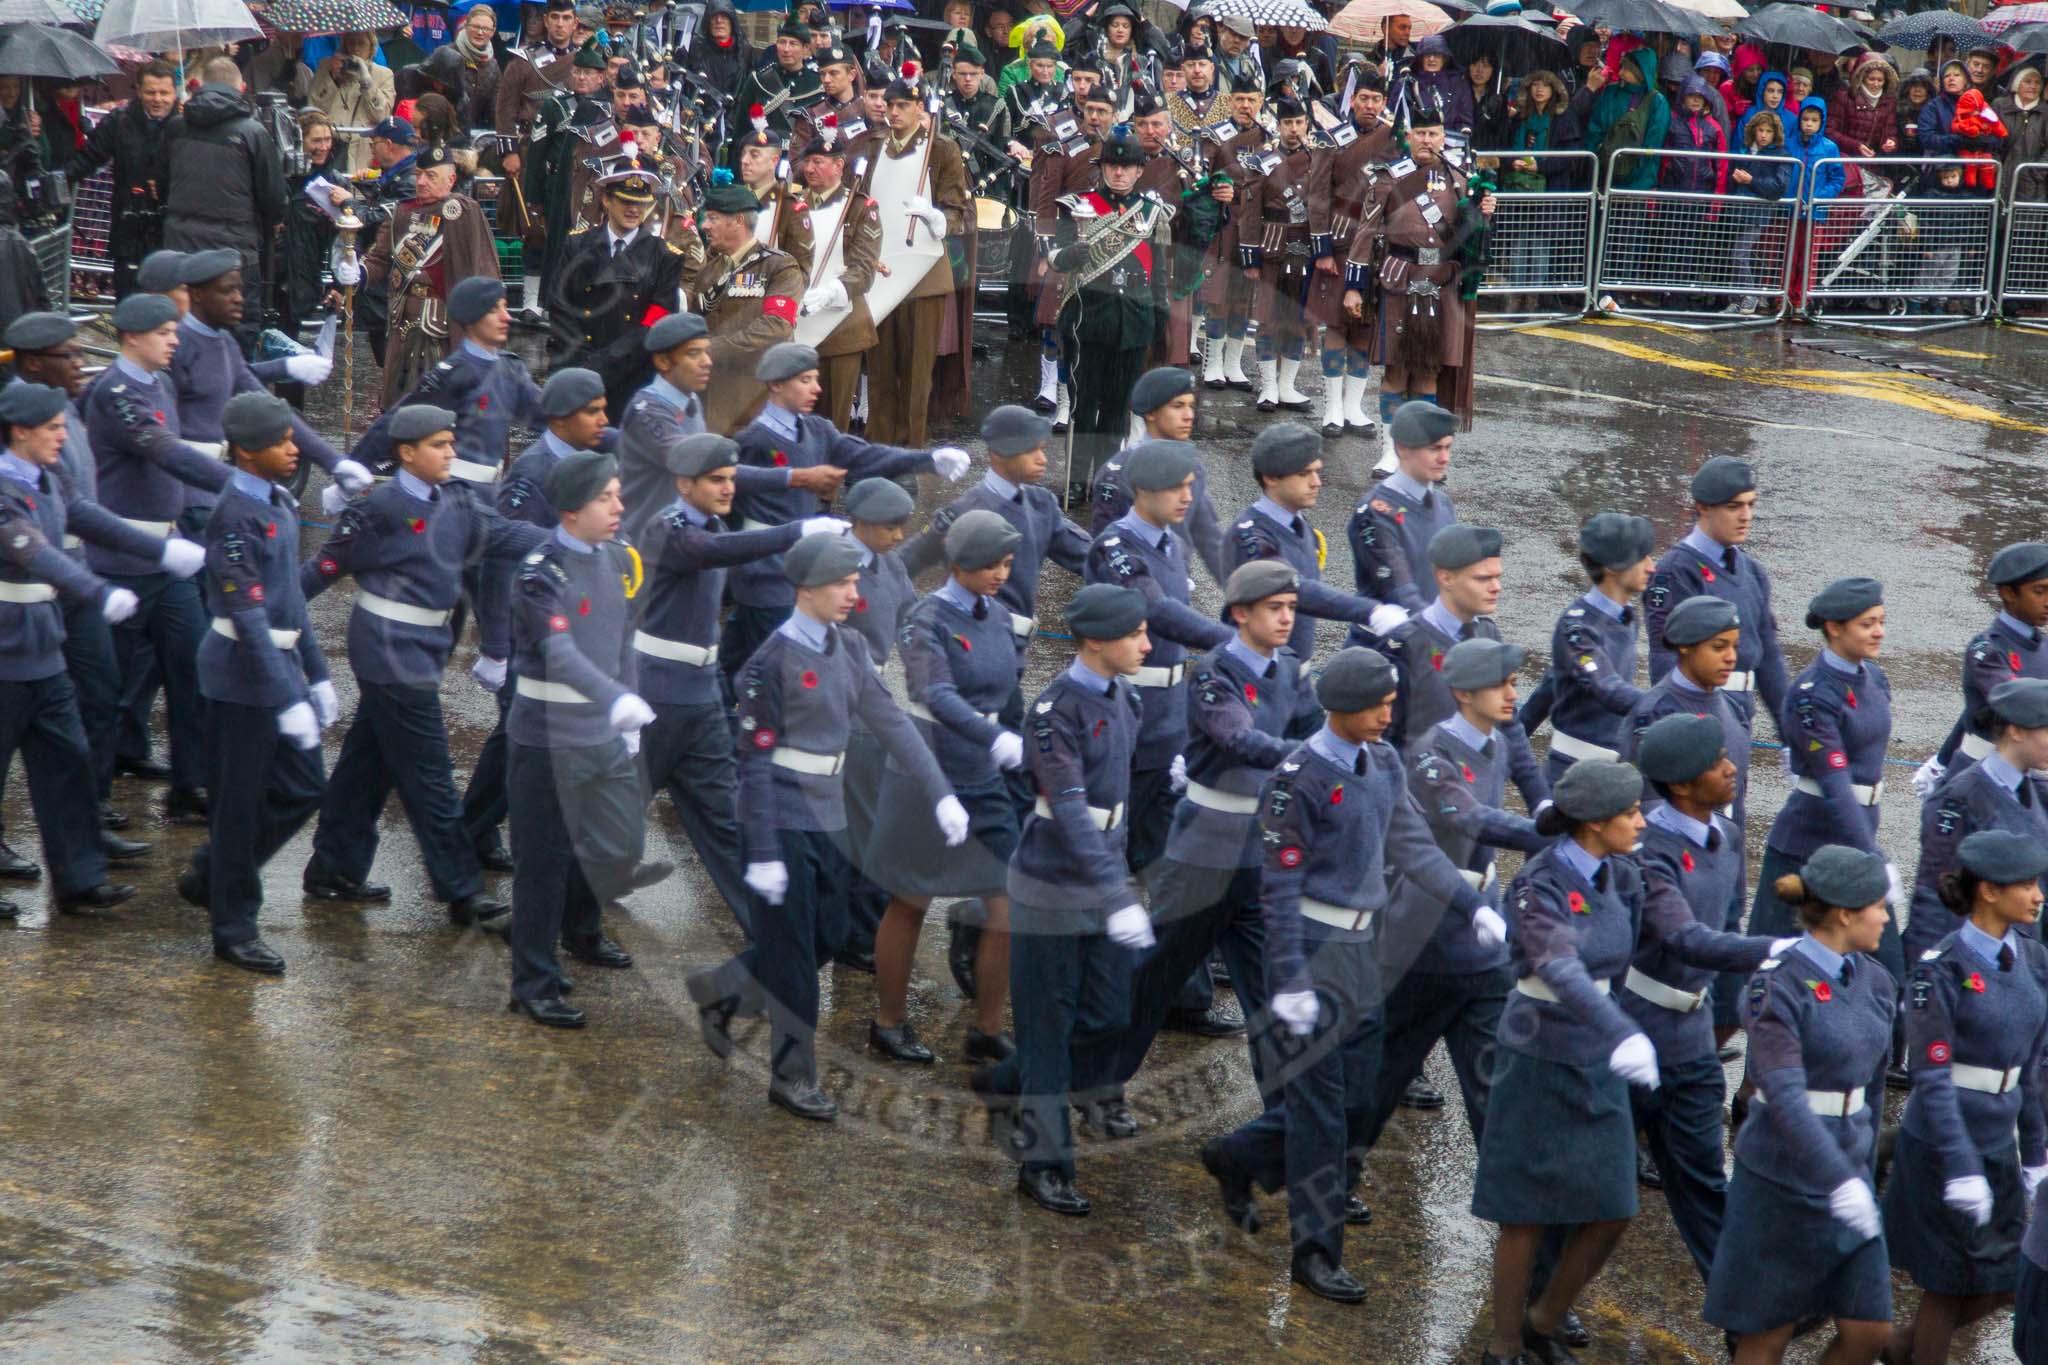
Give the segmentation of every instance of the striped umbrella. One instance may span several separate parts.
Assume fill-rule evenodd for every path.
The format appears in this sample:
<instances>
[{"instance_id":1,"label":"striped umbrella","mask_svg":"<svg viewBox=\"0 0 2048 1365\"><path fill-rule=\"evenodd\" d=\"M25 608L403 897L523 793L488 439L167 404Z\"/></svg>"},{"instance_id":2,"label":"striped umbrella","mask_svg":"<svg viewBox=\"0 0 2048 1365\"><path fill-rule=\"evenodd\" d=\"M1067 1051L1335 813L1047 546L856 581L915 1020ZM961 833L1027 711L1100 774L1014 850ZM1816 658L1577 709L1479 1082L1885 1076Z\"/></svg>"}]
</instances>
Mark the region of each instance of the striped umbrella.
<instances>
[{"instance_id":1,"label":"striped umbrella","mask_svg":"<svg viewBox=\"0 0 2048 1365\"><path fill-rule=\"evenodd\" d=\"M2042 22L2048 22L2048 3L2034 2L2003 6L1991 10L1980 22L1985 32L1995 35L2020 24Z\"/></svg>"},{"instance_id":2,"label":"striped umbrella","mask_svg":"<svg viewBox=\"0 0 2048 1365\"><path fill-rule=\"evenodd\" d=\"M1411 20L1411 36L1420 37L1440 32L1450 27L1453 21L1451 13L1427 0L1351 0L1330 20L1329 29L1341 38L1359 42L1375 42L1383 36L1385 19L1404 15Z\"/></svg>"}]
</instances>

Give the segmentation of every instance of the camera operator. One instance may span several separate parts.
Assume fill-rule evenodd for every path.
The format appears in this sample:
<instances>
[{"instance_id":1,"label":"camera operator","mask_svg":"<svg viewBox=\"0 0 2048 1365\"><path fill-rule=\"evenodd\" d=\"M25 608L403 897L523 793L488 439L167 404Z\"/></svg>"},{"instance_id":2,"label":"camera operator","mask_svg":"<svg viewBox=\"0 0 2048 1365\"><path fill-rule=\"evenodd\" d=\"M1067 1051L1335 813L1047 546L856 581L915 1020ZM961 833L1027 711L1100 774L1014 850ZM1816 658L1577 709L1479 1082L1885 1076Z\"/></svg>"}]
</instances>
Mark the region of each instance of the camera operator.
<instances>
[{"instance_id":1,"label":"camera operator","mask_svg":"<svg viewBox=\"0 0 2048 1365\"><path fill-rule=\"evenodd\" d=\"M310 89L310 103L333 119L338 128L369 128L390 116L396 101L394 74L389 68L375 64L377 40L373 32L357 31L344 35L336 52L321 62ZM366 139L350 138L345 166L351 174L369 169L372 155Z\"/></svg>"}]
</instances>

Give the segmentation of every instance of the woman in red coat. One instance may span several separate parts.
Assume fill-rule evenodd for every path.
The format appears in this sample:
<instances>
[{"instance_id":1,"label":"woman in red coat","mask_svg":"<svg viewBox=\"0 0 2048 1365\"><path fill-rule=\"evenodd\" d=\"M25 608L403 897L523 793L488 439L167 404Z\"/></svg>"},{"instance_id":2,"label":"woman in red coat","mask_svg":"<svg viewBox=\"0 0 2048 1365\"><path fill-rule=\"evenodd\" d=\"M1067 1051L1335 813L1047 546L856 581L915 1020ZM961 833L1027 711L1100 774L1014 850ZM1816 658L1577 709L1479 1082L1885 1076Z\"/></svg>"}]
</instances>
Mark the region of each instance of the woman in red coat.
<instances>
[{"instance_id":1,"label":"woman in red coat","mask_svg":"<svg viewBox=\"0 0 2048 1365\"><path fill-rule=\"evenodd\" d=\"M1897 152L1897 105L1898 73L1885 57L1871 52L1858 59L1846 87L1835 92L1829 103L1827 132L1848 157L1888 156Z\"/></svg>"}]
</instances>

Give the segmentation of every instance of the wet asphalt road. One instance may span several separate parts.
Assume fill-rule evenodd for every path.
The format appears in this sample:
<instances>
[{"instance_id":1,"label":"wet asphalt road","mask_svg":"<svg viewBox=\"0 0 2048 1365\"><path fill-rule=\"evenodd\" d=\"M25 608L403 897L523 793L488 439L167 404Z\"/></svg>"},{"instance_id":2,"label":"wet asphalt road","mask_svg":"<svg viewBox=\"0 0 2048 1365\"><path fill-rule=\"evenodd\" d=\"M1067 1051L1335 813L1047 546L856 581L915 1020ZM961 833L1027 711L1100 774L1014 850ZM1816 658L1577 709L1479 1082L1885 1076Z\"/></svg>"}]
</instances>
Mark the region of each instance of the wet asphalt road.
<instances>
[{"instance_id":1,"label":"wet asphalt road","mask_svg":"<svg viewBox=\"0 0 2048 1365\"><path fill-rule=\"evenodd\" d=\"M765 1038L721 1066L698 1045L681 978L738 943L664 803L651 819L650 856L672 856L682 870L607 918L638 962L631 972L574 971L590 1029L556 1034L508 1017L503 944L452 928L427 896L416 850L393 802L375 875L397 888L390 906L355 909L300 899L307 833L268 869L264 934L292 963L283 981L256 980L210 960L203 918L175 899L170 880L202 832L162 825L157 790L122 779L115 800L157 844L136 899L105 920L53 919L34 888L0 938L0 1084L0 1353L13 1360L428 1359L481 1361L866 1357L1205 1360L1260 1354L1380 1362L1476 1359L1493 1231L1468 1216L1472 1146L1456 1110L1399 1119L1368 1168L1374 1224L1351 1237L1346 1261L1374 1292L1363 1309L1323 1304L1288 1283L1284 1201L1266 1201L1267 1231L1249 1240L1225 1228L1194 1147L1255 1109L1243 1044L1166 1035L1132 1097L1145 1128L1138 1140L1084 1148L1080 1176L1095 1216L1066 1221L1021 1205L963 1085L961 1007L931 933L913 984L914 1019L942 1057L928 1072L889 1068L862 1052L872 980L837 967L824 974L823 1060L844 1112L834 1128L802 1124L765 1105ZM2048 363L2039 335L1956 330L1914 343L1811 333L1709 336L1604 322L1482 338L1478 430L1459 441L1450 483L1464 519L1507 532L1504 632L1542 655L1555 614L1581 587L1572 538L1583 517L1610 507L1648 513L1666 545L1686 527L1685 475L1709 454L1741 454L1759 466L1764 501L1752 547L1770 567L1794 669L1812 657L1802 603L1833 576L1868 572L1887 581L1896 759L1919 761L1955 718L1958 650L1992 608L1979 568L1996 545L2039 533L2038 461L2048 410L2031 401ZM1718 1335L1697 1319L1701 1288L1654 1193L1584 1306L1598 1361L1721 1360ZM1205 396L1199 435L1225 516L1255 496L1244 451L1261 420L1244 395ZM1318 521L1331 537L1330 578L1351 581L1341 526L1367 485L1372 449L1334 442ZM459 765L470 762L491 718L462 645L445 687ZM1885 845L1911 869L1917 810L1901 766L1883 816ZM1032 391L1031 347L979 373L979 408ZM348 711L341 589L314 612ZM1758 761L1750 845L1755 852L1786 785L1772 761ZM2004 1318L1958 1347L1958 1361L2007 1361ZM34 846L19 764L4 803L10 837ZM1064 645L1038 643L1031 685L1065 664ZM329 393L311 409L324 431L341 428ZM1052 574L1047 621L1073 585Z\"/></svg>"}]
</instances>

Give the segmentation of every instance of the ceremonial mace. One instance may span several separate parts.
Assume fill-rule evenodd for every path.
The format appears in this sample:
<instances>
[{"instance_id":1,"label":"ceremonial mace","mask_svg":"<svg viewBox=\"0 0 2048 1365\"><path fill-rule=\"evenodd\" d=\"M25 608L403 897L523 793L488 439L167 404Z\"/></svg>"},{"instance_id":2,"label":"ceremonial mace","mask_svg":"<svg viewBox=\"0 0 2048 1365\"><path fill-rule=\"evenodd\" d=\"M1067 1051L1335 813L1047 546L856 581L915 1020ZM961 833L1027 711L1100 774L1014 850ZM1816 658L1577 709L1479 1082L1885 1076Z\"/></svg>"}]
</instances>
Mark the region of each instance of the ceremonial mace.
<instances>
[{"instance_id":1,"label":"ceremonial mace","mask_svg":"<svg viewBox=\"0 0 2048 1365\"><path fill-rule=\"evenodd\" d=\"M343 325L342 357L344 381L343 396L343 449L347 448L352 429L354 351L353 346L354 296L356 285L350 284L342 288ZM360 271L356 250L356 239L364 224L356 214L352 203L345 203L335 223L342 259L355 263Z\"/></svg>"}]
</instances>

